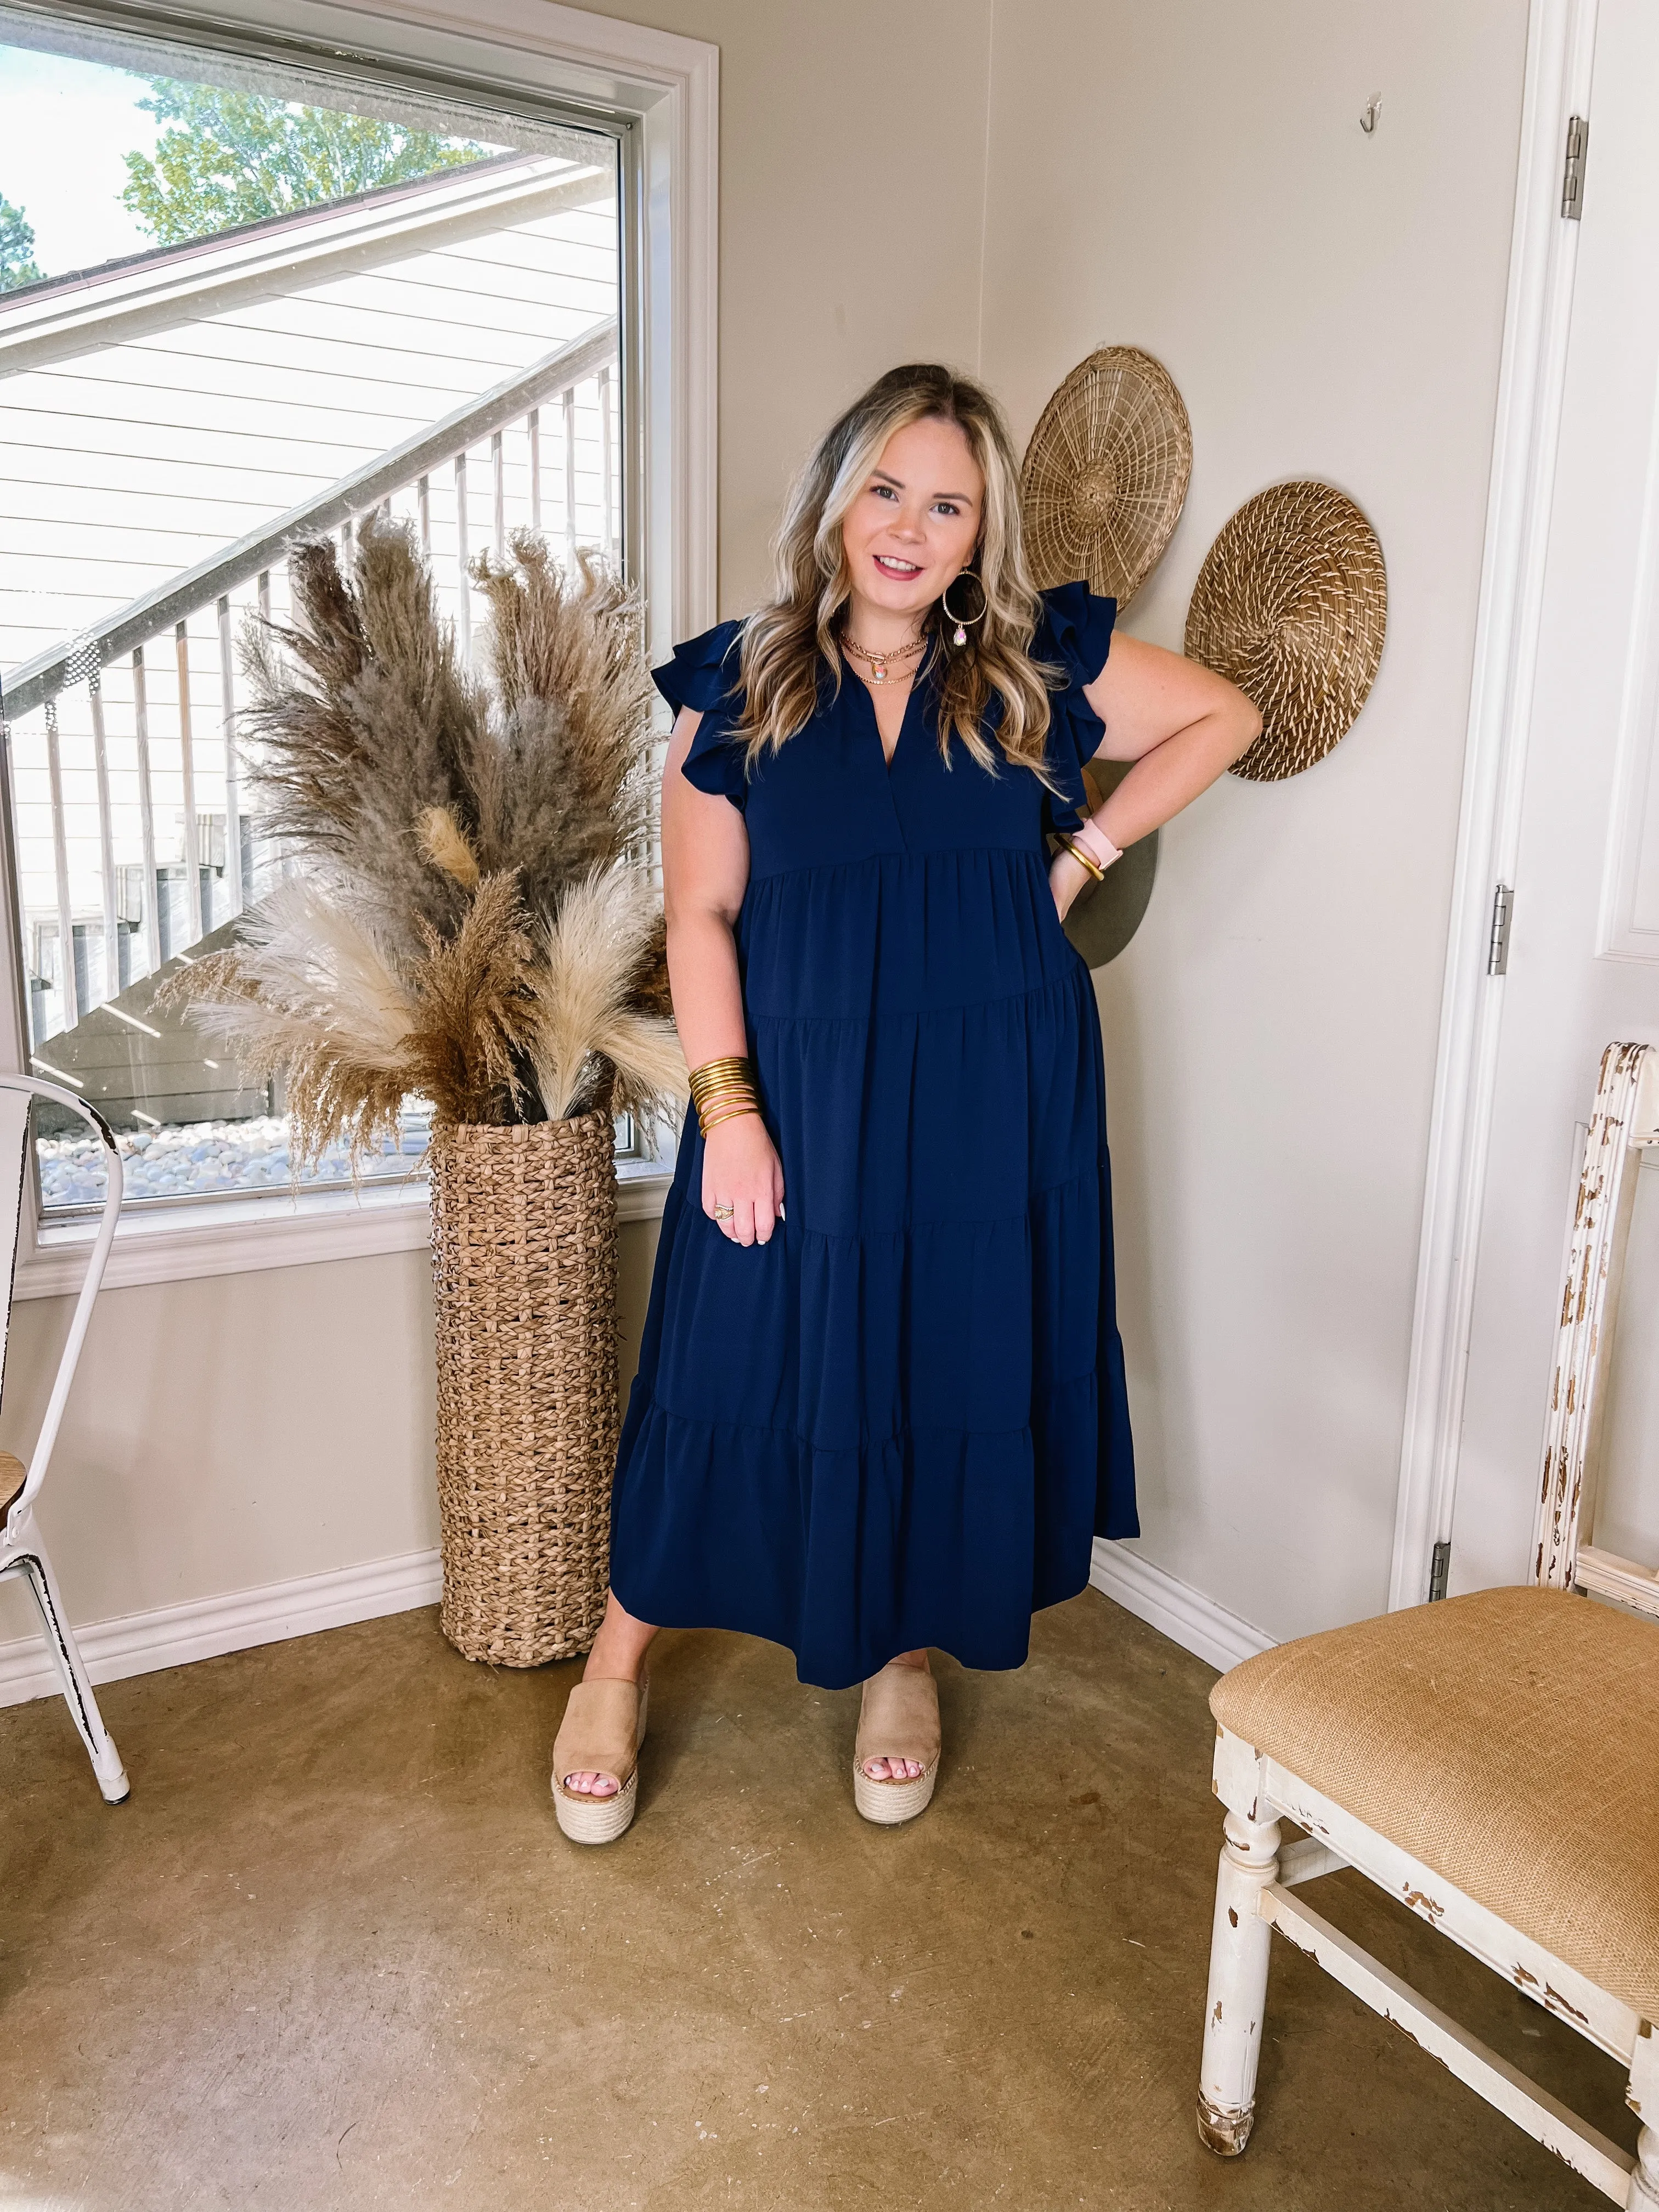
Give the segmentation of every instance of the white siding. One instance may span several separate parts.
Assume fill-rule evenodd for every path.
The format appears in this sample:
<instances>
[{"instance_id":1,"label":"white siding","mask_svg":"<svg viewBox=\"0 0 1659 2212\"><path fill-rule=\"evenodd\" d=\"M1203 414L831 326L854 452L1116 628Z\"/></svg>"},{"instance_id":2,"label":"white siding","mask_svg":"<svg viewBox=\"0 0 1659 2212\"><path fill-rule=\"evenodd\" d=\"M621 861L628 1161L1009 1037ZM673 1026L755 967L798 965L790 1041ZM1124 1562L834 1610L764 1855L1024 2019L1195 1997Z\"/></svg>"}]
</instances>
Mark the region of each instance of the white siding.
<instances>
[{"instance_id":1,"label":"white siding","mask_svg":"<svg viewBox=\"0 0 1659 2212\"><path fill-rule=\"evenodd\" d=\"M422 252L321 285L14 376L0 387L0 669L16 665L283 511L617 310L616 210L607 200L435 251Z\"/></svg>"},{"instance_id":2,"label":"white siding","mask_svg":"<svg viewBox=\"0 0 1659 2212\"><path fill-rule=\"evenodd\" d=\"M265 297L6 378L0 385L0 671L62 642L312 496L617 311L618 289L615 198L601 198L467 240L413 252L283 296ZM540 500L533 498L529 426L521 421L501 434L500 515L506 529L539 524L561 544L599 543L619 514L621 444L616 380L580 386L573 404L574 507L568 511L562 404L542 410ZM57 703L68 898L74 921L102 924L104 875L91 699L77 683ZM36 924L57 937L59 908L46 714L34 712L14 730L14 790L27 966ZM177 650L170 633L147 646L143 657L157 865L175 868L184 859L185 804ZM197 817L227 813L222 640L215 607L191 617L186 635ZM143 860L137 724L133 661L124 655L101 678L113 864L118 872ZM453 464L432 475L424 516L441 598L458 612L459 491ZM495 456L488 440L465 456L465 544L474 556L496 538ZM252 583L232 596L234 632L257 600ZM272 611L288 611L281 564L269 578ZM393 512L420 520L414 487L392 501ZM62 988L47 1001L47 1030L64 1026ZM610 410L610 482L605 482L601 403Z\"/></svg>"}]
</instances>

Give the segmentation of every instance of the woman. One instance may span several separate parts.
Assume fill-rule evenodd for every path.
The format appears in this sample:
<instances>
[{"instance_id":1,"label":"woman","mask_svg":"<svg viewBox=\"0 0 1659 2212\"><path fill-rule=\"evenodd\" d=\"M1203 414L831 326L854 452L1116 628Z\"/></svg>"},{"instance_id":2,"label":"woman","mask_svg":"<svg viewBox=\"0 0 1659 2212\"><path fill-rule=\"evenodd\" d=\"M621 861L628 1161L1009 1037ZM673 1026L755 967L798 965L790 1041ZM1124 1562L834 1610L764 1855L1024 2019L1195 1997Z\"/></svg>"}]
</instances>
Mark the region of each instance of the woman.
<instances>
[{"instance_id":1,"label":"woman","mask_svg":"<svg viewBox=\"0 0 1659 2212\"><path fill-rule=\"evenodd\" d=\"M929 1645L981 1669L1023 1663L1032 1610L1073 1596L1087 1583L1092 1534L1136 1534L1131 1439L1114 1301L1102 1054L1092 981L1060 924L1082 885L1215 781L1259 732L1249 700L1212 672L1113 631L1115 605L1076 584L1036 594L1022 557L1016 459L999 409L979 386L925 365L884 375L824 435L794 489L781 532L775 596L756 614L680 647L656 681L677 714L664 777L662 834L670 980L701 1126L687 1133L665 1212L641 1354L618 1453L609 1607L558 1736L553 1784L560 1826L576 1841L608 1841L633 1818L647 1646L659 1625L738 1628L787 1644L807 1682L865 1688L853 1773L858 1810L886 1824L921 1813L933 1793L940 1738ZM1091 820L1080 767L1096 754L1134 765Z\"/></svg>"}]
</instances>

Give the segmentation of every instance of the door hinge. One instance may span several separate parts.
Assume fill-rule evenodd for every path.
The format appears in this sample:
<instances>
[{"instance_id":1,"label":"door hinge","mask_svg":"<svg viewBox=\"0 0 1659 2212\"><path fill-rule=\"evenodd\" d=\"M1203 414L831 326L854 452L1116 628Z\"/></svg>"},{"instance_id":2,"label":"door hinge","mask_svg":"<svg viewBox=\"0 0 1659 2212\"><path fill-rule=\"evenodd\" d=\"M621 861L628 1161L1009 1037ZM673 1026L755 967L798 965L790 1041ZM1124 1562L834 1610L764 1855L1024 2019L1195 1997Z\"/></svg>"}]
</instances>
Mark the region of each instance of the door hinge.
<instances>
[{"instance_id":1,"label":"door hinge","mask_svg":"<svg viewBox=\"0 0 1659 2212\"><path fill-rule=\"evenodd\" d=\"M1589 125L1587 118L1573 115L1568 123L1560 215L1564 219L1577 221L1581 219Z\"/></svg>"},{"instance_id":2,"label":"door hinge","mask_svg":"<svg viewBox=\"0 0 1659 2212\"><path fill-rule=\"evenodd\" d=\"M1450 1539L1437 1540L1433 1547L1428 1601L1435 1601L1445 1599L1448 1595L1451 1546Z\"/></svg>"},{"instance_id":3,"label":"door hinge","mask_svg":"<svg viewBox=\"0 0 1659 2212\"><path fill-rule=\"evenodd\" d=\"M1507 973L1514 896L1513 888L1499 882L1494 891L1490 930L1486 971L1489 976L1501 976Z\"/></svg>"}]
</instances>

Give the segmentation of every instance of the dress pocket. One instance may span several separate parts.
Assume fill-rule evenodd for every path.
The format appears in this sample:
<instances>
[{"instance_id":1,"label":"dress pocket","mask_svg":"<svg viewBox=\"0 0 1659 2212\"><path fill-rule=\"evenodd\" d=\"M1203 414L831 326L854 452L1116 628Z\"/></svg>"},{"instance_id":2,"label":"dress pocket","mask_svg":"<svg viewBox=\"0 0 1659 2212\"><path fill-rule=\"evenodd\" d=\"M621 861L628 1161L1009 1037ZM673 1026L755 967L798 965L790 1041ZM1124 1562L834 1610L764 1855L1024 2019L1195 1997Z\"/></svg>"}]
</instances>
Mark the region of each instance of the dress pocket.
<instances>
[{"instance_id":1,"label":"dress pocket","mask_svg":"<svg viewBox=\"0 0 1659 2212\"><path fill-rule=\"evenodd\" d=\"M701 1208L688 1205L678 1218L673 1250L667 1255L665 1310L677 1325L664 1332L654 1394L661 1406L690 1419L768 1427L787 1425L797 1328L798 1295L782 1223L766 1244L738 1245Z\"/></svg>"}]
</instances>

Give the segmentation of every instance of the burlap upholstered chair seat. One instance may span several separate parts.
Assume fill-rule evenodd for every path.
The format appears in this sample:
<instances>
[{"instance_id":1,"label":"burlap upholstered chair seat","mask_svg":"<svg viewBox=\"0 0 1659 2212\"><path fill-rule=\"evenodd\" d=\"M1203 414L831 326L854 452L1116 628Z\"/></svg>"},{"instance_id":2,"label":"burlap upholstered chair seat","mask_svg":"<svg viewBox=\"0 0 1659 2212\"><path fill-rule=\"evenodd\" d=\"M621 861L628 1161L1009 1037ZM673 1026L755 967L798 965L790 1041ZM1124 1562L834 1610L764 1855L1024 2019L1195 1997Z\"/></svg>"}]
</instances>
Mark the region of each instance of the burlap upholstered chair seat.
<instances>
[{"instance_id":1,"label":"burlap upholstered chair seat","mask_svg":"<svg viewBox=\"0 0 1659 2212\"><path fill-rule=\"evenodd\" d=\"M1492 1590L1401 1612L1276 1648L1237 1666L1216 1684L1209 1701L1218 1721L1650 2021L1659 2020L1659 1626L1564 1591L1519 1588Z\"/></svg>"}]
</instances>

